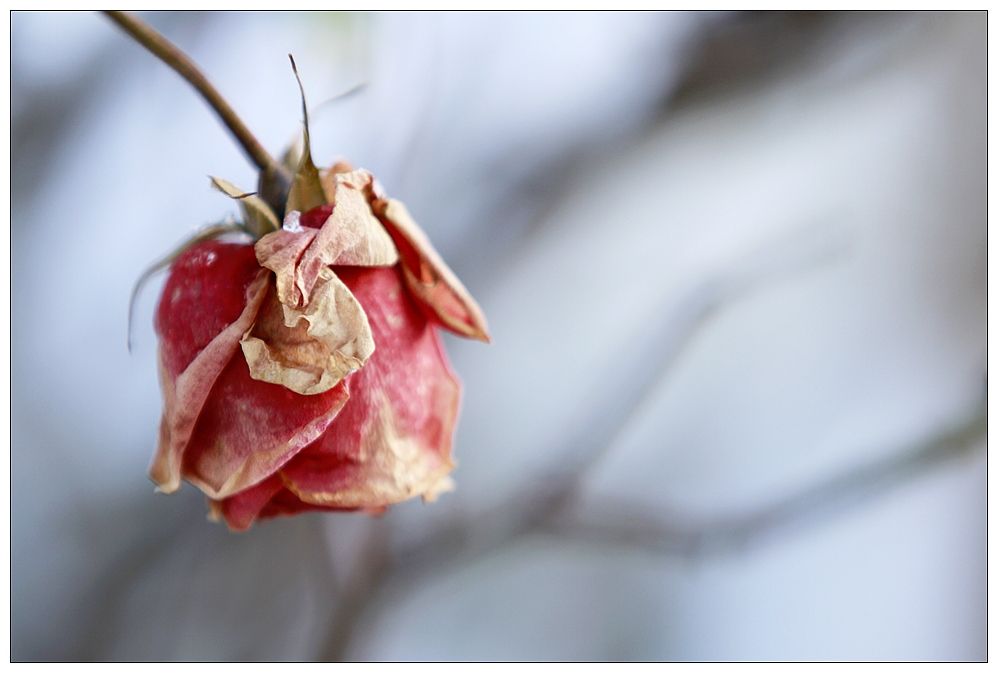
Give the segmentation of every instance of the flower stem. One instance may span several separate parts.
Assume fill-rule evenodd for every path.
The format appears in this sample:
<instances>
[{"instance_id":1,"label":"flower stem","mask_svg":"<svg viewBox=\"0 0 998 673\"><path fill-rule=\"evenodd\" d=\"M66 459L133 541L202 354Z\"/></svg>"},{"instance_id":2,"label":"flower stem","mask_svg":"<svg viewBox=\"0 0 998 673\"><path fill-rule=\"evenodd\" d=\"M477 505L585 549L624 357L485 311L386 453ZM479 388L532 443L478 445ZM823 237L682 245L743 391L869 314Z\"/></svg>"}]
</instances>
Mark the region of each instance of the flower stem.
<instances>
[{"instance_id":1,"label":"flower stem","mask_svg":"<svg viewBox=\"0 0 998 673\"><path fill-rule=\"evenodd\" d=\"M275 176L280 183L285 183L289 189L291 182L291 176L287 169L272 158L218 92L201 72L192 60L149 25L137 17L129 13L120 11L105 11L106 15L114 21L133 38L180 75L195 88L218 115L248 155L252 163L258 167L263 174Z\"/></svg>"}]
</instances>

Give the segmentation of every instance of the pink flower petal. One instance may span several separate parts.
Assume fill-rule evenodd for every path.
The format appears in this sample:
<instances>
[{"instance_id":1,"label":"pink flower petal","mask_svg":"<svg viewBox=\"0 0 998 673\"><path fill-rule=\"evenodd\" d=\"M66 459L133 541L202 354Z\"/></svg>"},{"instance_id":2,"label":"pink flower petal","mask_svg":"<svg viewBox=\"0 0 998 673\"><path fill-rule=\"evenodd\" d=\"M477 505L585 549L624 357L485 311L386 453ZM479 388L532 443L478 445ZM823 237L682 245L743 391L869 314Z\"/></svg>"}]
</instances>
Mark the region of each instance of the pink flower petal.
<instances>
[{"instance_id":1,"label":"pink flower petal","mask_svg":"<svg viewBox=\"0 0 998 673\"><path fill-rule=\"evenodd\" d=\"M178 259L174 265L157 312L156 327L162 338L160 348L160 367L164 401L164 412L160 428L159 442L148 474L163 492L171 493L179 488L181 476L181 458L201 411L218 376L232 358L245 331L251 326L265 294L269 274L256 265L250 247L209 241L194 246ZM238 307L242 310L233 318L233 314Z\"/></svg>"},{"instance_id":2,"label":"pink flower petal","mask_svg":"<svg viewBox=\"0 0 998 673\"><path fill-rule=\"evenodd\" d=\"M220 501L208 499L209 513L209 518L216 521L224 519L231 531L245 531L250 527L261 511L278 492L284 489L283 482L275 475L236 495Z\"/></svg>"},{"instance_id":3,"label":"pink flower petal","mask_svg":"<svg viewBox=\"0 0 998 673\"><path fill-rule=\"evenodd\" d=\"M338 267L336 271L365 307L378 348L362 369L345 380L352 399L322 437L286 464L280 472L287 488L304 502L338 508L383 507L418 495L429 501L453 486L448 476L454 465L449 454L459 401L459 385L449 367L436 330L419 311L403 287L400 269L365 269Z\"/></svg>"},{"instance_id":4,"label":"pink flower petal","mask_svg":"<svg viewBox=\"0 0 998 673\"><path fill-rule=\"evenodd\" d=\"M183 451L183 476L213 499L222 499L255 485L275 472L298 452L318 438L330 425L347 402L349 396L343 383L319 395L300 395L282 386L252 379L245 358L235 356L219 376L210 395L202 407L189 441Z\"/></svg>"}]
</instances>

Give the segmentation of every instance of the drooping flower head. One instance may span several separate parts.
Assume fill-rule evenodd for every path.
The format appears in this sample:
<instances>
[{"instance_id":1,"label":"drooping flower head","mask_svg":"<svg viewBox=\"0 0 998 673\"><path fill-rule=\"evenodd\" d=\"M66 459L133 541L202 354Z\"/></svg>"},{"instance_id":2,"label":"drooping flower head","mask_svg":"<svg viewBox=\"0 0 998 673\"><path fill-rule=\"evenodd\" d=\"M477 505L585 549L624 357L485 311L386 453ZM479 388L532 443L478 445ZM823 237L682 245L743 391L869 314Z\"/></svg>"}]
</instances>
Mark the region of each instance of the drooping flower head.
<instances>
[{"instance_id":1,"label":"drooping flower head","mask_svg":"<svg viewBox=\"0 0 998 673\"><path fill-rule=\"evenodd\" d=\"M306 113L304 144L299 160L289 159L293 177L280 213L260 196L245 193L223 180L212 179L216 187L241 202L243 220L237 227L257 239L251 244L199 239L174 260L156 315L164 411L150 475L162 492L175 492L184 479L206 492L212 517L224 519L233 530L245 530L254 520L313 509L383 511L389 505L420 495L426 502L452 487L451 447L461 388L451 371L439 335L439 328L488 342L486 321L474 300L429 243L402 203L387 197L373 175L341 163L321 173L311 161ZM262 175L260 194L281 192Z\"/></svg>"}]
</instances>

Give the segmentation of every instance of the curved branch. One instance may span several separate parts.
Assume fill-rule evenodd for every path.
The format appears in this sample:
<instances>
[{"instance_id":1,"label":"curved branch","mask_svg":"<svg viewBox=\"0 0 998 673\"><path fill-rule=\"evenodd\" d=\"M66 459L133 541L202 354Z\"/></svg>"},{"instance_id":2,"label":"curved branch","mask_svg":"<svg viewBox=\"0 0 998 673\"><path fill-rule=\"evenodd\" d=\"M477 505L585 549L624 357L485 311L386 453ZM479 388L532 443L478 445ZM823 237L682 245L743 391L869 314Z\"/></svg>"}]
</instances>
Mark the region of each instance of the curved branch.
<instances>
[{"instance_id":1,"label":"curved branch","mask_svg":"<svg viewBox=\"0 0 998 673\"><path fill-rule=\"evenodd\" d=\"M106 11L105 14L114 21L134 39L178 73L197 90L233 135L255 166L263 173L280 176L280 180L290 186L291 177L287 170L270 156L220 94L201 72L192 60L149 25L131 13L119 11Z\"/></svg>"}]
</instances>

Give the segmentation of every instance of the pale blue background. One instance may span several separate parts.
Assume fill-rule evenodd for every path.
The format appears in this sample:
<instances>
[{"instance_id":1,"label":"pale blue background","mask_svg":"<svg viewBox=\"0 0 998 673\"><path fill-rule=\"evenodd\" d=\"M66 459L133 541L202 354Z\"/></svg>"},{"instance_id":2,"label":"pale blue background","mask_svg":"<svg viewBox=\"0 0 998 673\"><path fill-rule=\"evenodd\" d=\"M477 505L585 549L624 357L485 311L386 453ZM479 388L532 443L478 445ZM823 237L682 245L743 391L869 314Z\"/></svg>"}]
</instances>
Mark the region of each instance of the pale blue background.
<instances>
[{"instance_id":1,"label":"pale blue background","mask_svg":"<svg viewBox=\"0 0 998 673\"><path fill-rule=\"evenodd\" d=\"M467 392L455 449L457 490L430 507L407 502L377 522L358 516L312 515L260 525L241 536L204 521L203 497L189 485L172 497L155 496L145 475L160 415L151 316L161 280L152 283L138 305L134 353L126 352L126 306L132 284L144 267L195 228L235 210L229 200L208 188L208 173L252 189L254 172L200 100L179 79L97 14L11 15L11 659L311 659L322 656L342 588L351 586L368 540L382 535L390 549L424 537L454 516L486 511L568 463L575 436L598 434L665 342L645 325L678 316L698 288L733 288L760 276L765 282L721 305L664 374L649 367L654 384L586 478L571 511L600 514L612 502L693 522L748 513L865 462L908 449L971 413L983 395L986 366L986 14L767 17L656 14L152 15L150 20L196 59L268 149L277 153L299 132L300 103L286 55L293 52L314 114L313 147L318 164L343 156L376 174L390 194L404 200L490 318L493 345L447 340ZM987 468L983 440L969 454L742 548L677 555L535 533L494 552L389 586L357 625L345 656L360 659L502 660L986 659ZM368 89L341 102L321 103L363 81ZM701 86L675 96L698 62Z\"/></svg>"}]
</instances>

